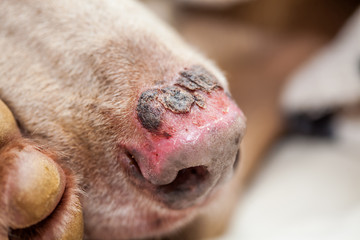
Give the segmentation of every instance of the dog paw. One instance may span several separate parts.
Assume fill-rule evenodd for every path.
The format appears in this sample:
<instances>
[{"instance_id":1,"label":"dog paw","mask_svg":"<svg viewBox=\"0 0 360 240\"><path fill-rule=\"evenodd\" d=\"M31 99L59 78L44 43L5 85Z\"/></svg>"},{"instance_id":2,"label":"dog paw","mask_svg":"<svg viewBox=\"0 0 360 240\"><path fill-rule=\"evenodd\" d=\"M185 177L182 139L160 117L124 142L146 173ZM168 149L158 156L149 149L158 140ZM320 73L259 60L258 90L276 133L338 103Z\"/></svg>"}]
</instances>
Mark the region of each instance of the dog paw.
<instances>
[{"instance_id":1,"label":"dog paw","mask_svg":"<svg viewBox=\"0 0 360 240\"><path fill-rule=\"evenodd\" d=\"M83 229L83 223L82 216L75 179L68 170L64 169L55 162L56 156L46 151L30 141L22 137L14 119L10 111L3 102L0 101L0 194L0 239L82 239Z\"/></svg>"}]
</instances>

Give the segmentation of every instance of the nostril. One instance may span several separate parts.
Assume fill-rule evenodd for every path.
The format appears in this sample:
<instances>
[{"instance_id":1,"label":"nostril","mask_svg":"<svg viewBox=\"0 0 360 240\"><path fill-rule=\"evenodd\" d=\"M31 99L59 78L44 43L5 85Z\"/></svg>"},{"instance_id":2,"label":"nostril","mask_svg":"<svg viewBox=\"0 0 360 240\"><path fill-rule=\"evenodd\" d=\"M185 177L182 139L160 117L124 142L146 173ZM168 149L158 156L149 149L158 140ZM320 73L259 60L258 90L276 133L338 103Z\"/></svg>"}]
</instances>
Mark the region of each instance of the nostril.
<instances>
[{"instance_id":1,"label":"nostril","mask_svg":"<svg viewBox=\"0 0 360 240\"><path fill-rule=\"evenodd\" d=\"M196 191L196 190L199 186L200 185L207 180L209 176L209 172L207 170L205 166L199 166L195 167L192 167L180 170L177 176L174 180L174 181L168 184L160 186L159 187L164 193L175 192L173 191L191 192Z\"/></svg>"},{"instance_id":2,"label":"nostril","mask_svg":"<svg viewBox=\"0 0 360 240\"><path fill-rule=\"evenodd\" d=\"M166 203L171 207L176 209L186 207L192 204L197 198L205 193L208 189L210 174L205 166L197 166L180 170L177 176L174 181L168 184L157 187L157 191L165 203Z\"/></svg>"},{"instance_id":3,"label":"nostril","mask_svg":"<svg viewBox=\"0 0 360 240\"><path fill-rule=\"evenodd\" d=\"M206 167L204 166L197 166L183 169L179 171L175 179L171 183L157 186L157 189L164 193L168 193L177 191L192 192L194 191L205 182L206 182L210 175ZM139 178L144 179L138 164L135 158L129 151L125 152L127 157L128 165L128 169L131 170L132 174Z\"/></svg>"},{"instance_id":4,"label":"nostril","mask_svg":"<svg viewBox=\"0 0 360 240\"><path fill-rule=\"evenodd\" d=\"M131 177L132 183L140 187L152 195L152 197L161 201L167 206L174 209L179 209L188 207L196 203L201 197L207 195L206 193L210 190L213 183L211 180L211 175L206 166L202 165L193 167L185 168L177 172L175 179L171 183L163 185L156 185L147 180L142 173L137 161L136 155L133 154L129 151L125 151L126 158L124 158L126 166L127 172Z\"/></svg>"}]
</instances>

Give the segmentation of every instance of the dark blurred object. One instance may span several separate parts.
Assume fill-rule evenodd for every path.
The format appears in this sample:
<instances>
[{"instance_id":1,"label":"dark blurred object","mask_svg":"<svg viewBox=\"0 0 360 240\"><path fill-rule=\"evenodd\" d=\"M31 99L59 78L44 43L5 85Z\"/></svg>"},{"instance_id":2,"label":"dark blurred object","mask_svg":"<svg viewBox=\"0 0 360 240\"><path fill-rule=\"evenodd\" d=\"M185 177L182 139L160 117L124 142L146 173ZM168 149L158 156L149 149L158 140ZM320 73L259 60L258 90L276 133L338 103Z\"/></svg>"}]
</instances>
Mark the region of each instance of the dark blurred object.
<instances>
[{"instance_id":1,"label":"dark blurred object","mask_svg":"<svg viewBox=\"0 0 360 240\"><path fill-rule=\"evenodd\" d=\"M287 121L287 127L289 132L293 134L307 135L317 137L331 138L334 137L334 123L335 111L325 111L327 112L313 114L309 113L298 113L294 115L290 115L286 117Z\"/></svg>"}]
</instances>

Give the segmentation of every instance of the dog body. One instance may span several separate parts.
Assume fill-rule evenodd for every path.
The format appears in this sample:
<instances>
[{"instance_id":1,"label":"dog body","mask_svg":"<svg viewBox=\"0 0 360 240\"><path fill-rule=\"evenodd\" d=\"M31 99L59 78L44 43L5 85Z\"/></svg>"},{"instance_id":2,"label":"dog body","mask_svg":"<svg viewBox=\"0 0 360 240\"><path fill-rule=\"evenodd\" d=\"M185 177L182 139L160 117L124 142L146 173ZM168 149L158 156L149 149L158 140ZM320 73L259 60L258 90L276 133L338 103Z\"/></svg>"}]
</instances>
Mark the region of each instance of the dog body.
<instances>
[{"instance_id":1,"label":"dog body","mask_svg":"<svg viewBox=\"0 0 360 240\"><path fill-rule=\"evenodd\" d=\"M83 192L82 203L85 225L85 239L124 239L160 236L173 231L191 220L211 200L216 199L219 194L222 178L227 179L226 173L235 160L233 146L229 152L229 161L220 160L216 167L206 165L217 177L209 183L209 189L195 197L190 196L188 200L172 206L165 193L158 198L152 187L171 183L180 169L205 165L201 162L195 163L174 161L179 167L173 170L173 165L165 163L165 173L156 173L150 160L145 159L144 147L154 143L143 139L164 139L177 134L160 133L147 125L148 114L139 115L139 98L144 91L155 86L166 90L169 85L174 86L182 71L189 71L194 74L216 79L214 86L208 92L203 89L190 91L188 85L185 93L179 92L187 97L200 91L201 96L215 96L228 92L225 78L213 64L190 48L170 29L145 10L140 4L130 0L113 1L109 0L73 1L17 1L8 0L0 2L0 48L2 52L0 59L0 97L9 107L17 120L23 136L32 140L36 144L55 153L57 162L64 168L71 170ZM233 114L227 128L237 135L236 149L244 128L244 118L231 100L224 100L223 104ZM132 170L123 167L122 156L128 155L144 159L138 163L143 180L129 180ZM168 110L161 108L161 112L177 119L174 123L181 124L184 115L172 113L175 109L167 105ZM211 109L211 100L206 107L192 105L192 112ZM234 137L229 133L225 133L221 140ZM223 169L219 177L214 169ZM186 72L181 74L189 79L190 74ZM217 117L210 114L215 124ZM165 142L162 149L169 145ZM215 142L213 146L222 145Z\"/></svg>"}]
</instances>

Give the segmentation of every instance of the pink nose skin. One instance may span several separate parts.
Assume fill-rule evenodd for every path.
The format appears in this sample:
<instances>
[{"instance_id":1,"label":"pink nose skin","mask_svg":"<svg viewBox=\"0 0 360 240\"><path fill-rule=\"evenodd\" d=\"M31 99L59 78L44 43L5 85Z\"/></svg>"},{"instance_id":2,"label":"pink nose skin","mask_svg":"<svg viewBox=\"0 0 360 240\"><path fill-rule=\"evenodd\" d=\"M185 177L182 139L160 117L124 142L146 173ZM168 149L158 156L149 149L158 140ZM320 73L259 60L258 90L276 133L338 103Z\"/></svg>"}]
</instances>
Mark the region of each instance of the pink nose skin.
<instances>
[{"instance_id":1,"label":"pink nose skin","mask_svg":"<svg viewBox=\"0 0 360 240\"><path fill-rule=\"evenodd\" d=\"M173 86L150 89L143 92L139 99L136 112L136 121L138 126L143 132L143 140L135 145L127 148L138 166L143 177L149 182L151 190L156 197L171 208L184 208L200 202L206 197L217 184L226 180L232 175L235 161L239 154L239 143L243 136L245 129L245 117L241 111L218 84L215 78L202 67L194 67L180 73L180 77Z\"/></svg>"}]
</instances>

